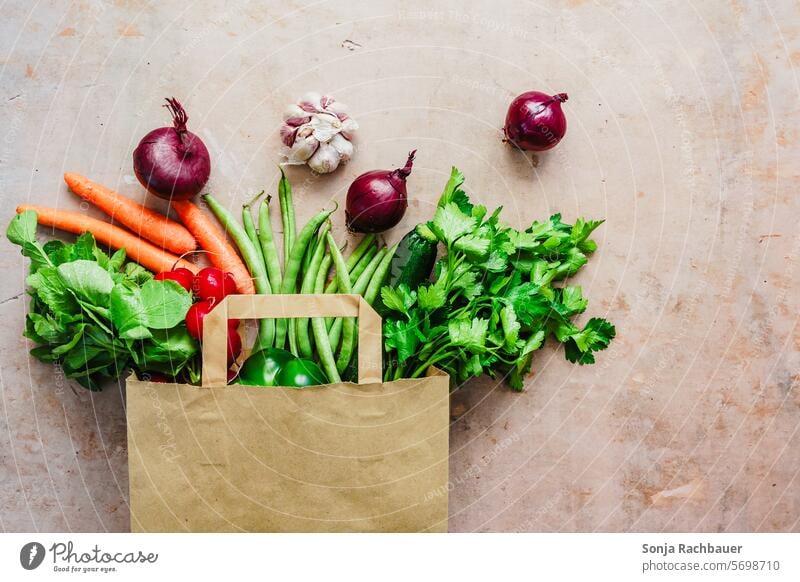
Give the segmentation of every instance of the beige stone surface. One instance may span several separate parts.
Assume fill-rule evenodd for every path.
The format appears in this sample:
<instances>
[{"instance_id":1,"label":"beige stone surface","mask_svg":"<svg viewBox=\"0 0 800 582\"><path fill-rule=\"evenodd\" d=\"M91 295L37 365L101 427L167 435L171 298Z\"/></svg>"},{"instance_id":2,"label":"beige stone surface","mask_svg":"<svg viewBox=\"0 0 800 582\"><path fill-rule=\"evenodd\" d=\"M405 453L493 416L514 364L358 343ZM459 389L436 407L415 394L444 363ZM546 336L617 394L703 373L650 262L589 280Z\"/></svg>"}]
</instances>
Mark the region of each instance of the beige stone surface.
<instances>
[{"instance_id":1,"label":"beige stone surface","mask_svg":"<svg viewBox=\"0 0 800 582\"><path fill-rule=\"evenodd\" d=\"M543 350L522 395L488 381L471 382L452 398L450 528L454 531L795 531L800 529L800 398L798 390L798 219L800 12L792 0L683 2L581 1L411 1L164 2L79 0L36 3L5 2L0 27L0 216L5 224L21 201L75 209L81 207L60 178L64 171L80 172L138 198L144 194L132 176L131 151L143 133L166 122L160 99L171 94L184 100L192 127L212 150L214 169L209 188L235 208L256 190L276 188L281 108L308 89L327 90L349 105L361 126L355 160L332 176L317 177L302 169L292 170L301 220L333 199L341 203L350 180L364 170L400 165L410 148L420 150L410 186L411 208L391 239L430 213L452 164L463 170L470 195L488 205L505 205L507 218L518 225L559 210L570 221L579 216L607 218L597 235L600 249L577 278L591 302L587 315L605 316L617 324L618 339L594 366L574 367L554 347ZM25 262L6 241L0 245L0 403L0 530L128 530L124 388L114 385L91 395L29 357L23 329ZM528 89L567 93L568 134L558 149L527 157L502 144L499 128L511 96ZM337 236L344 237L341 211L335 223Z\"/></svg>"}]
</instances>

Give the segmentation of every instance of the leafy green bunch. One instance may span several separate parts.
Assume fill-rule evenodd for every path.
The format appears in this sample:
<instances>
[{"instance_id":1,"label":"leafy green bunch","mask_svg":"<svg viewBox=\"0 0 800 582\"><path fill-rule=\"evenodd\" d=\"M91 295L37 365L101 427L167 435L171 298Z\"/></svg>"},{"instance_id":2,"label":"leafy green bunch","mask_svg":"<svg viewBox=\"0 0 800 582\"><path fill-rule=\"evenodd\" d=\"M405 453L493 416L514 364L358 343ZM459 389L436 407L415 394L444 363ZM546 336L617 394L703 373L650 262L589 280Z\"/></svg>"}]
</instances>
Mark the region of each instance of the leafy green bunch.
<instances>
[{"instance_id":1,"label":"leafy green bunch","mask_svg":"<svg viewBox=\"0 0 800 582\"><path fill-rule=\"evenodd\" d=\"M191 295L174 281L155 281L150 272L134 262L127 262L124 248L109 256L98 248L91 233L83 233L73 245L54 240L41 245L36 238L37 214L31 210L14 217L7 230L8 240L22 248L22 254L32 260L27 282L32 300L26 319L25 336L38 344L31 352L38 360L60 364L67 378L73 378L89 390L99 390L104 380L120 377L129 367L141 372L156 372L174 376L184 372L189 381L197 382L199 372L195 356L199 353L199 345L188 333L183 322L192 300Z\"/></svg>"},{"instance_id":2,"label":"leafy green bunch","mask_svg":"<svg viewBox=\"0 0 800 582\"><path fill-rule=\"evenodd\" d=\"M586 310L588 303L579 286L554 287L553 283L574 275L587 261L587 256L596 250L597 244L588 237L602 222L579 219L573 225L565 224L557 213L544 222L535 222L523 232L500 223L501 207L490 214L485 206L473 204L461 188L465 177L454 167L432 221L416 226L420 235L445 247L445 254L439 257L434 268L434 282L411 289L404 285L394 288L385 285L381 291L383 303L392 312L384 323L384 340L386 355L385 379L422 376L432 364L443 369L458 383L485 373L492 377L506 377L513 389L523 390L523 377L530 371L534 352L540 348L547 337L554 337L565 346L566 359L581 364L595 363L594 352L605 349L616 334L614 326L602 318L591 318L582 329L571 322L572 318Z\"/></svg>"}]
</instances>

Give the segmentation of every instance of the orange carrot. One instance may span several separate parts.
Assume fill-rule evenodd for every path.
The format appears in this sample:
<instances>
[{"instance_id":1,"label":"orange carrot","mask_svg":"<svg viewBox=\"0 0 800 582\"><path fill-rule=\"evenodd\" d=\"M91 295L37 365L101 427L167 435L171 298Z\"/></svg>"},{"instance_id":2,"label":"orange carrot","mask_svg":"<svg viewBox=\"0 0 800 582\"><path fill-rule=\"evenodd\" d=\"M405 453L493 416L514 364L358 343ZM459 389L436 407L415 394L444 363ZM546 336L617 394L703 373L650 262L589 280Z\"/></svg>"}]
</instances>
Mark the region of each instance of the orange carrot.
<instances>
[{"instance_id":1,"label":"orange carrot","mask_svg":"<svg viewBox=\"0 0 800 582\"><path fill-rule=\"evenodd\" d=\"M133 200L78 174L65 172L64 179L72 191L110 216L113 220L126 226L136 234L152 242L161 248L171 251L179 255L195 250L197 245L193 236L185 227L154 210L147 208Z\"/></svg>"},{"instance_id":2,"label":"orange carrot","mask_svg":"<svg viewBox=\"0 0 800 582\"><path fill-rule=\"evenodd\" d=\"M39 224L77 234L81 234L88 231L92 233L97 241L116 249L124 248L129 259L157 273L172 270L173 266L186 268L196 274L199 270L197 266L165 251L143 240L131 233L106 222L75 212L32 205L19 205L16 210L18 214L28 210L37 212Z\"/></svg>"},{"instance_id":3,"label":"orange carrot","mask_svg":"<svg viewBox=\"0 0 800 582\"><path fill-rule=\"evenodd\" d=\"M225 235L219 227L196 205L189 201L173 201L172 206L185 226L189 229L200 244L201 248L209 252L209 260L217 267L226 272L231 273L236 283L239 293L246 294L255 294L255 288L250 273L237 253L227 240Z\"/></svg>"}]
</instances>

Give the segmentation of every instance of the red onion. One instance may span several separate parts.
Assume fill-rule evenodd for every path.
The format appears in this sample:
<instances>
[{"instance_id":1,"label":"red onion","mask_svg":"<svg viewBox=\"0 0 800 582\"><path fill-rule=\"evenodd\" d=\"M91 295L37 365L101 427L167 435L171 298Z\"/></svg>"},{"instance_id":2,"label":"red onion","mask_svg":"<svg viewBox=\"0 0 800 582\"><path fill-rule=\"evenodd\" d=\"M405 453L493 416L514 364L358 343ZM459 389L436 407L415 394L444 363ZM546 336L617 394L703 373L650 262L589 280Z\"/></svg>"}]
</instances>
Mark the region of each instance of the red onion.
<instances>
[{"instance_id":1,"label":"red onion","mask_svg":"<svg viewBox=\"0 0 800 582\"><path fill-rule=\"evenodd\" d=\"M560 104L568 99L567 93L560 93L552 96L536 91L530 91L520 95L513 100L508 109L504 129L506 140L522 150L533 151L543 151L552 148L562 139L566 132L567 124Z\"/></svg>"},{"instance_id":2,"label":"red onion","mask_svg":"<svg viewBox=\"0 0 800 582\"><path fill-rule=\"evenodd\" d=\"M167 106L173 118L173 127L163 127L153 130L143 137L133 154L134 171L141 184L156 196L166 199L183 200L189 199L199 193L205 185L210 175L210 158L208 150L200 138L186 129L187 114L179 102L173 98L167 100Z\"/></svg>"},{"instance_id":3,"label":"red onion","mask_svg":"<svg viewBox=\"0 0 800 582\"><path fill-rule=\"evenodd\" d=\"M402 218L407 208L406 178L410 175L416 150L410 152L405 167L392 170L376 170L364 173L357 177L349 187L346 199L346 225L352 231L367 233L382 232L396 225Z\"/></svg>"}]
</instances>

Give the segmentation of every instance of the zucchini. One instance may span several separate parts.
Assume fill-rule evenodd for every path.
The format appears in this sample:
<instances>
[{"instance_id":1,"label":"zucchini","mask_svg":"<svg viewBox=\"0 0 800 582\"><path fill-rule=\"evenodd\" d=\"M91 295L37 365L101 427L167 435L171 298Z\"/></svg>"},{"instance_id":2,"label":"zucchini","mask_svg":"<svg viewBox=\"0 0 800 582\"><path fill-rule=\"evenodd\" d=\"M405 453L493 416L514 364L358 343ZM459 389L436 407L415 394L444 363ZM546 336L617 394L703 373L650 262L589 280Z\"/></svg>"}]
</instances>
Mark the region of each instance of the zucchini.
<instances>
[{"instance_id":1,"label":"zucchini","mask_svg":"<svg viewBox=\"0 0 800 582\"><path fill-rule=\"evenodd\" d=\"M429 240L420 235L415 228L407 233L400 242L391 263L387 283L391 287L395 288L402 284L407 285L413 291L429 280L437 256L437 242Z\"/></svg>"}]
</instances>

